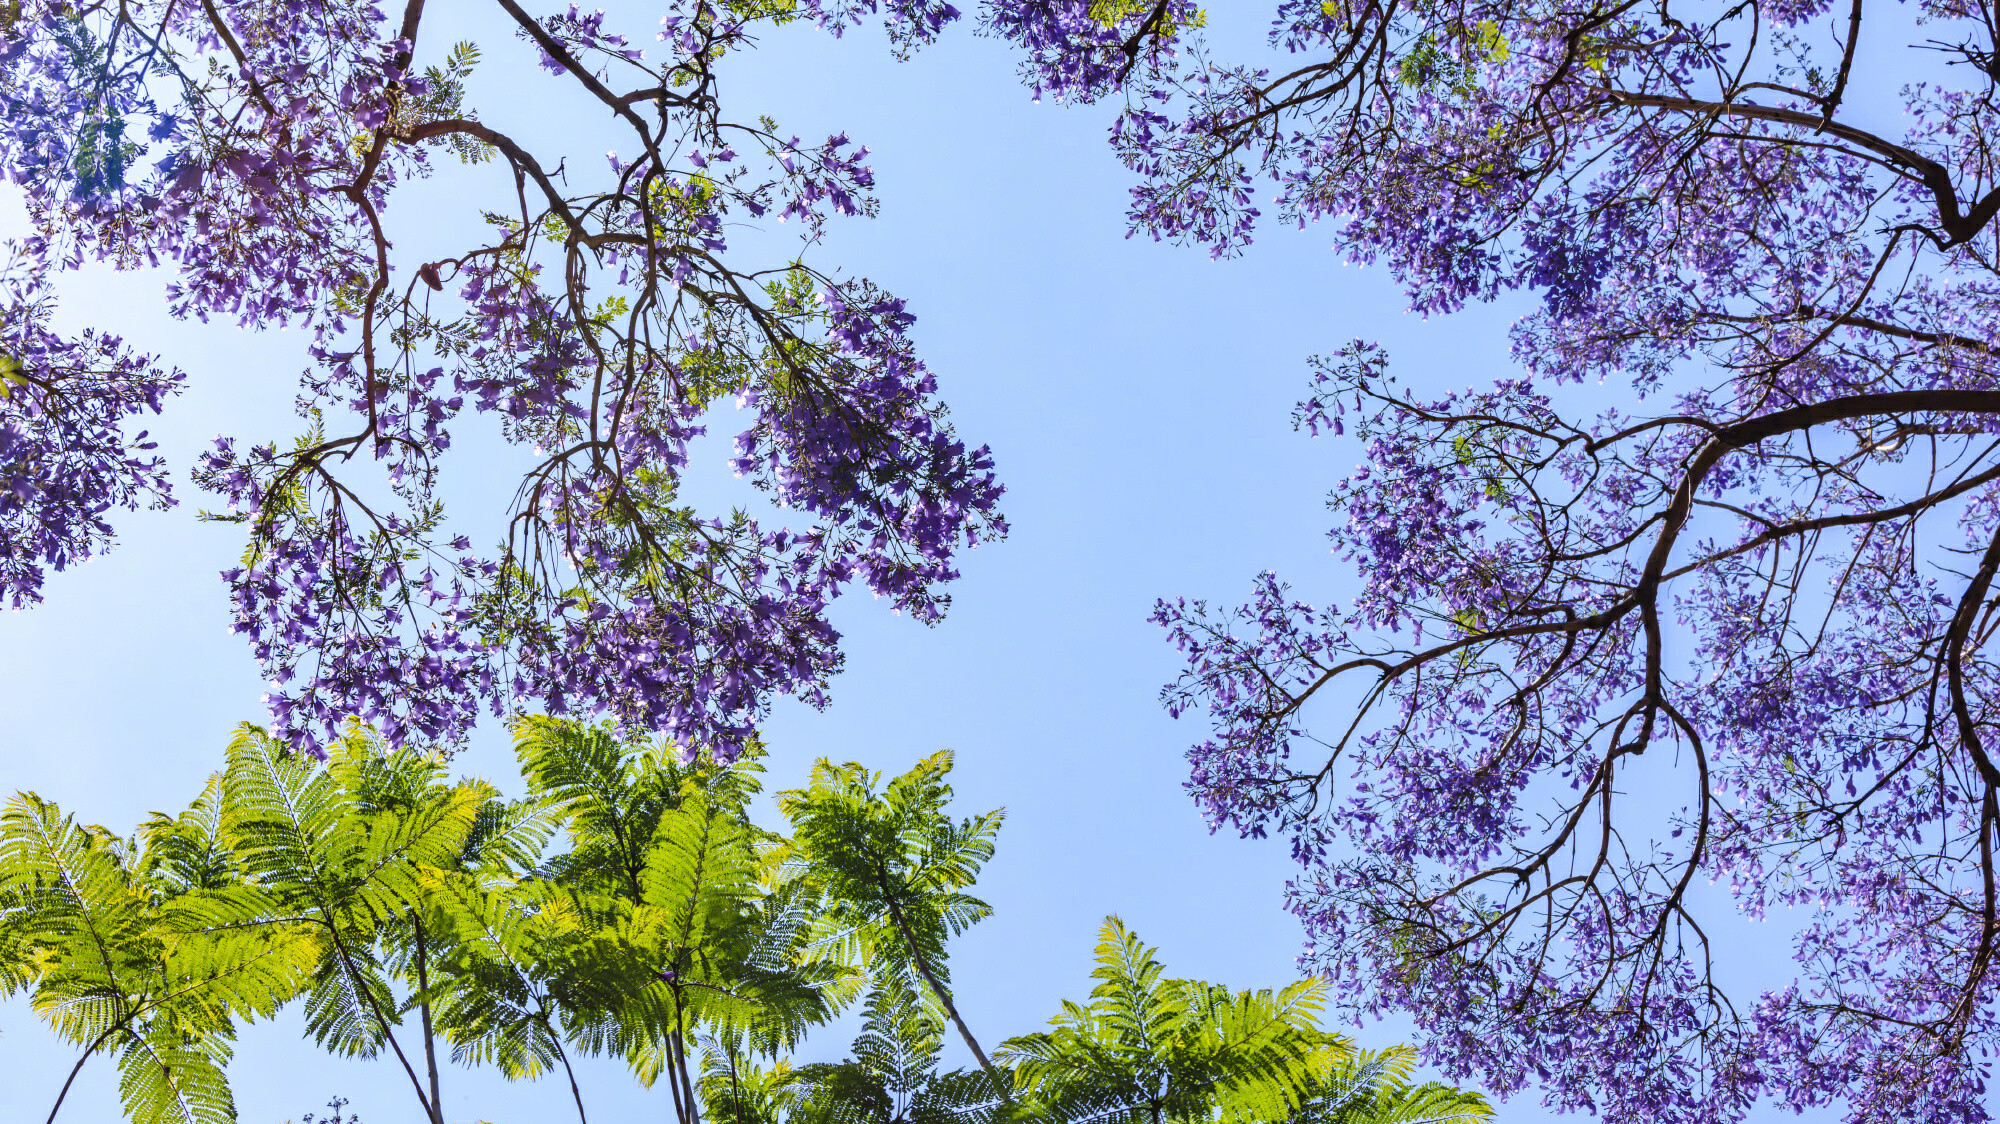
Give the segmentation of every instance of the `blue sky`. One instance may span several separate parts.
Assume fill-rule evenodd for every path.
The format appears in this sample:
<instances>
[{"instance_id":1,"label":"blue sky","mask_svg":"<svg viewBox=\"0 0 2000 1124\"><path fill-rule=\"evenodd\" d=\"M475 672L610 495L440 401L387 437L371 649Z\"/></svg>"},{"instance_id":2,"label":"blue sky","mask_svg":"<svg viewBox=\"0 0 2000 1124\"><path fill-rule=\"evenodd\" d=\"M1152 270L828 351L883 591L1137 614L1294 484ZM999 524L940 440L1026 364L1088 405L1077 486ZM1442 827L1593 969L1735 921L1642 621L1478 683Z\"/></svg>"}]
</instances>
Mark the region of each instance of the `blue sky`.
<instances>
[{"instance_id":1,"label":"blue sky","mask_svg":"<svg viewBox=\"0 0 2000 1124\"><path fill-rule=\"evenodd\" d=\"M1359 458L1353 443L1293 433L1288 416L1306 381L1306 359L1360 335L1387 343L1403 377L1426 389L1482 383L1508 372L1505 326L1518 309L1484 308L1428 323L1407 314L1388 276L1343 266L1314 232L1270 232L1245 260L1213 263L1202 252L1122 237L1126 176L1103 142L1110 111L1032 104L1003 46L961 27L908 63L896 64L873 32L837 42L807 28L787 29L728 73L738 117L766 111L806 138L842 129L873 149L883 206L879 219L841 223L817 262L869 276L910 300L919 344L965 437L995 447L1013 536L967 556L950 618L928 631L861 597L836 608L849 659L826 713L782 702L768 725L772 790L798 782L819 755L895 770L943 746L958 751L957 790L965 809L1008 808L999 854L981 887L997 914L958 944L952 962L962 1010L986 1044L1039 1027L1063 998L1086 994L1093 932L1113 912L1161 950L1172 972L1253 987L1289 979L1299 932L1279 904L1290 865L1281 845L1209 835L1182 789L1184 746L1204 733L1198 719L1170 722L1155 699L1177 659L1146 615L1158 595L1241 600L1256 572L1274 567L1316 603L1341 596L1341 572L1325 550L1325 490ZM259 718L262 686L245 647L229 632L219 572L241 548L238 529L193 521L202 497L185 483L178 511L125 517L120 549L50 582L45 606L0 617L0 790L31 789L118 830L195 793L235 723ZM210 435L287 436L302 337L174 322L159 311L161 277L90 272L65 289L64 322L112 327L191 372L191 388L156 429L181 470ZM244 1122L278 1124L341 1094L372 1124L419 1119L394 1064L334 1061L299 1041L296 1018L246 1031L235 1073ZM477 38L489 56L471 86L484 118L505 131L573 141L573 159L601 159L592 123L478 7L433 3L425 34L433 53L456 38ZM0 1006L0 1120L40 1120L72 1060L16 1001ZM446 1081L449 1118L519 1124L568 1119L567 1091L454 1070ZM492 168L446 172L396 205L405 238L463 221L467 192L492 197L501 180ZM641 1092L611 1064L591 1064L586 1096L595 1120L666 1119L665 1095ZM510 464L493 442L470 439L453 467L465 516L507 489ZM117 1119L111 1067L92 1061L63 1119L99 1123ZM459 769L510 785L513 761L497 728L460 755ZM649 38L655 16L616 8L610 24ZM1527 1095L1505 1109L1507 1120L1545 1119ZM848 1032L832 1028L813 1052L837 1057ZM19 229L18 200L2 196L0 230ZM1393 1041L1395 1025L1361 1030L1365 1040Z\"/></svg>"}]
</instances>

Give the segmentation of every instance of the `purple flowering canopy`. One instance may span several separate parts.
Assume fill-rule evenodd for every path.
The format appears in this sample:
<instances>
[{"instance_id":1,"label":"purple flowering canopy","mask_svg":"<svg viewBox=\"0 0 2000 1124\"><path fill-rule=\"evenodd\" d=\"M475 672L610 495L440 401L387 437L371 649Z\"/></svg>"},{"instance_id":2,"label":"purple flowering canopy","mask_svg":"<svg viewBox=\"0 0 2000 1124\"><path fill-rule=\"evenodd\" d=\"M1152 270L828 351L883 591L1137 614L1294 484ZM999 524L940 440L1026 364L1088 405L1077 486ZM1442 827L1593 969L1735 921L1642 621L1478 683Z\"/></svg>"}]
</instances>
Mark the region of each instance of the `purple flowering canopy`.
<instances>
[{"instance_id":1,"label":"purple flowering canopy","mask_svg":"<svg viewBox=\"0 0 2000 1124\"><path fill-rule=\"evenodd\" d=\"M716 67L768 25L807 18L838 34L877 6L872 0L672 2L644 51L576 9L545 19L499 0L491 19L539 49L543 81L626 138L606 166L533 150L465 104L477 47L440 45L418 0L389 13L360 0L18 0L0 7L0 170L25 193L31 232L0 251L0 595L16 608L40 600L44 576L107 546L112 509L171 504L168 475L134 420L160 410L185 376L99 331L68 339L50 330L52 280L87 263L164 269L175 315L309 329L311 365L299 390L308 432L293 443L218 440L195 473L251 535L243 566L226 572L239 630L276 686L268 699L277 732L308 748L358 716L398 743L453 744L486 712L604 713L728 760L776 695L819 703L841 657L827 604L857 582L924 622L942 613L957 551L1004 532L990 455L956 438L910 341L904 303L862 279L837 279L804 261L828 217L872 210L867 150L840 134L815 144L724 113ZM437 492L454 426L483 415L533 457L490 550L448 530ZM485 166L492 188L482 234L433 259L399 252L384 228L396 194L443 156ZM745 412L732 463L796 523L769 527L747 512L704 513L680 498L690 453L718 405ZM898 0L886 15L893 42L910 50L958 13L938 0ZM748 262L728 245L733 230L800 231L796 252Z\"/></svg>"},{"instance_id":2,"label":"purple flowering canopy","mask_svg":"<svg viewBox=\"0 0 2000 1124\"><path fill-rule=\"evenodd\" d=\"M1214 734L1191 751L1192 789L1213 824L1287 836L1302 867L1289 898L1313 939L1309 957L1360 1008L1413 1014L1436 1063L1502 1092L1540 1084L1550 1104L1632 1122L1738 1120L1755 1104L1841 1107L1857 1120L1979 1121L2000 1018L2000 610L2000 7L1954 0L1891 4L1634 0L1287 0L1269 34L1283 62L1268 71L1214 58L1191 4L1000 0L989 25L1021 46L1037 92L1072 101L1125 95L1112 143L1135 174L1133 229L1236 254L1265 219L1319 226L1351 260L1385 263L1424 315L1518 291L1537 303L1512 329L1518 375L1437 399L1400 390L1379 348L1358 342L1319 364L1296 421L1315 431L1357 428L1367 459L1331 493L1333 551L1358 573L1344 606L1304 604L1268 573L1241 608L1163 601L1156 616L1187 658L1168 707L1207 710ZM1745 963L1745 922L1778 919L1749 949L1791 940L1790 970Z\"/></svg>"}]
</instances>

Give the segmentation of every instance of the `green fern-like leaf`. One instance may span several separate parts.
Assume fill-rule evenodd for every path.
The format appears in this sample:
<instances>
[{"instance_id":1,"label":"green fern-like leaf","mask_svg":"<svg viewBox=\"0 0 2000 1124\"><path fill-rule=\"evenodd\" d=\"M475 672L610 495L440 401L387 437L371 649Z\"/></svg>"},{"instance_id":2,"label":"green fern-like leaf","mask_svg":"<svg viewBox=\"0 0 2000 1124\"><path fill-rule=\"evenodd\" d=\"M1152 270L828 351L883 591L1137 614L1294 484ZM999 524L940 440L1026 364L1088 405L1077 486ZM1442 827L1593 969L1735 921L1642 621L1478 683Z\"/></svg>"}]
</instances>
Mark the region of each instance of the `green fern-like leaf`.
<instances>
[{"instance_id":1,"label":"green fern-like leaf","mask_svg":"<svg viewBox=\"0 0 2000 1124\"><path fill-rule=\"evenodd\" d=\"M1165 1120L1189 1124L1468 1124L1491 1114L1482 1098L1441 1084L1410 1085L1416 1056L1407 1046L1371 1053L1318 1026L1325 985L1310 978L1276 990L1238 991L1199 981L1168 978L1154 952L1115 917L1106 919L1096 951L1095 987L1087 1004L1065 1003L1051 1030L1009 1039L999 1056L1013 1067L1028 1117L1070 1124Z\"/></svg>"},{"instance_id":2,"label":"green fern-like leaf","mask_svg":"<svg viewBox=\"0 0 2000 1124\"><path fill-rule=\"evenodd\" d=\"M118 1058L119 1090L123 1107L131 1124L236 1124L236 1111L223 1070L229 1055L217 1045L181 1038L166 1030L128 1036Z\"/></svg>"}]
</instances>

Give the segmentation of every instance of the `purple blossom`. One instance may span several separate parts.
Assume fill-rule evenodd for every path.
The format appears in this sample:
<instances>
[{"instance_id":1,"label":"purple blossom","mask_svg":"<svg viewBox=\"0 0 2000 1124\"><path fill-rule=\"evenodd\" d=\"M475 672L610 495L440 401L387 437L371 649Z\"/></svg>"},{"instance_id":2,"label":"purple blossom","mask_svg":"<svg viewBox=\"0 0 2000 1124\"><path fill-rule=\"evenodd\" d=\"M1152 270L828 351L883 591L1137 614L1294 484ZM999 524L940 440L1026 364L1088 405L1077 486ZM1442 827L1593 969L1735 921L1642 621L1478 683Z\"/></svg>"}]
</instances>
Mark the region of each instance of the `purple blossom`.
<instances>
[{"instance_id":1,"label":"purple blossom","mask_svg":"<svg viewBox=\"0 0 2000 1124\"><path fill-rule=\"evenodd\" d=\"M674 737L687 753L733 757L778 694L822 704L842 656L826 609L855 581L925 621L943 611L957 551L1005 532L990 455L958 440L906 335L914 318L888 293L808 264L828 220L873 211L867 149L838 134L817 145L729 119L711 69L781 14L692 2L673 6L651 57L579 7L541 20L502 5L560 90L631 131L605 164L534 150L479 119L462 81L478 57L459 49L423 66L441 16L304 0L241 0L212 7L146 1L102 11L28 0L0 57L0 170L27 190L33 227L0 301L0 353L17 372L0 413L0 576L15 603L34 598L44 572L103 548L109 508L166 501L164 467L119 428L130 414L156 411L181 380L97 333L65 342L46 333L46 278L89 262L166 269L174 314L308 329L310 366L299 387L306 432L288 441L219 438L194 473L250 536L244 564L225 573L240 632L272 683L266 699L278 734L307 749L360 717L396 744L456 744L484 713L599 713ZM401 188L443 154L491 167L488 233L435 260L414 260L389 242L382 220ZM436 496L457 427L485 419L536 458L510 510L480 531L455 524ZM735 467L771 493L779 514L702 513L679 498L692 443L730 401L751 413ZM733 250L724 231L763 216L788 222L799 243L774 264ZM896 5L886 19L901 44L925 40L957 13L947 6ZM837 30L860 9L814 10Z\"/></svg>"},{"instance_id":2,"label":"purple blossom","mask_svg":"<svg viewBox=\"0 0 2000 1124\"><path fill-rule=\"evenodd\" d=\"M1990 753L2000 680L1990 649L2000 548L2000 288L1995 283L2000 73L1978 8L1923 2L1927 46L1905 55L1901 96L1848 82L1853 64L1904 42L1858 8L1801 2L1696 12L1484 2L1407 9L1346 0L1282 0L1269 30L1269 64L1220 61L1176 7L993 0L981 20L1022 48L1028 84L1070 101L1125 95L1110 141L1133 175L1131 231L1239 254L1267 220L1320 229L1347 260L1385 265L1417 312L1441 314L1517 291L1536 304L1512 329L1519 372L1457 395L1417 395L1394 384L1381 351L1360 342L1320 365L1295 420L1313 433L1352 434L1366 459L1332 494L1334 557L1354 574L1337 603L1303 597L1267 573L1239 608L1163 600L1154 614L1187 659L1164 698L1173 714L1205 710L1213 731L1190 752L1191 792L1215 826L1287 837L1301 866L1288 900L1309 931L1308 965L1335 980L1350 1010L1410 1012L1446 1073L1622 1121L1737 1121L1754 1105L1840 1106L1853 1121L1985 1121L1989 1058L2000 1045L1999 923L2000 773ZM1787 915L1794 962L1749 989L1733 985L1734 925Z\"/></svg>"}]
</instances>

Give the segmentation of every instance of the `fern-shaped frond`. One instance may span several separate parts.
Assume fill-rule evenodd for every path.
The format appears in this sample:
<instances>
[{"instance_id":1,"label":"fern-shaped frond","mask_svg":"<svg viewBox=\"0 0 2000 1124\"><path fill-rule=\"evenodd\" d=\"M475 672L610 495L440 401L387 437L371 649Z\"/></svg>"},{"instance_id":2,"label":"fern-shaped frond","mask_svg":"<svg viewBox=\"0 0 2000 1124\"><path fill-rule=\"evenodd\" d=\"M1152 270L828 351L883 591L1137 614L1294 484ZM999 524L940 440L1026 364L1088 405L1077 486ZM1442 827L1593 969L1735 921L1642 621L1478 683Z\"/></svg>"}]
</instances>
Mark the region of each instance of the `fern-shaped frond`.
<instances>
[{"instance_id":1,"label":"fern-shaped frond","mask_svg":"<svg viewBox=\"0 0 2000 1124\"><path fill-rule=\"evenodd\" d=\"M803 873L792 876L819 898L820 907L806 954L866 969L875 976L898 975L921 983L934 1013L942 1015L950 992L946 940L990 914L990 906L965 892L990 856L1003 813L999 810L955 822L949 816L951 753L944 751L921 760L907 772L887 780L855 763L816 762L807 787L779 793L779 805L793 827L793 839L777 857L787 869L802 865Z\"/></svg>"},{"instance_id":2,"label":"fern-shaped frond","mask_svg":"<svg viewBox=\"0 0 2000 1124\"><path fill-rule=\"evenodd\" d=\"M1416 1056L1407 1046L1369 1053L1317 1024L1326 996L1323 982L1309 978L1281 988L1238 992L1205 982L1167 978L1156 954L1114 916L1101 928L1093 975L1098 981L1087 1004L1066 1003L1048 1031L1008 1040L999 1055L1014 1068L1027 1114L1069 1124L1167 1120L1182 1124L1465 1124L1485 1111L1481 1098L1440 1085L1410 1086Z\"/></svg>"},{"instance_id":3,"label":"fern-shaped frond","mask_svg":"<svg viewBox=\"0 0 2000 1124\"><path fill-rule=\"evenodd\" d=\"M247 879L287 898L287 904L324 913L335 905L321 896L365 840L351 825L354 799L332 774L255 726L242 725L228 745L223 787L223 829Z\"/></svg>"},{"instance_id":4,"label":"fern-shaped frond","mask_svg":"<svg viewBox=\"0 0 2000 1124\"><path fill-rule=\"evenodd\" d=\"M647 851L641 882L645 903L657 911L660 939L666 959L660 967L672 969L712 942L734 938L758 890L758 860L751 828L726 812L713 808L700 792L689 792L678 807L661 815Z\"/></svg>"},{"instance_id":5,"label":"fern-shaped frond","mask_svg":"<svg viewBox=\"0 0 2000 1124\"><path fill-rule=\"evenodd\" d=\"M1417 1083L1413 1081L1417 1060L1415 1051L1406 1045L1378 1051L1353 1051L1324 1070L1317 1078L1313 1092L1296 1115L1297 1124L1479 1124L1494 1117L1493 1109L1480 1094L1435 1082Z\"/></svg>"},{"instance_id":6,"label":"fern-shaped frond","mask_svg":"<svg viewBox=\"0 0 2000 1124\"><path fill-rule=\"evenodd\" d=\"M886 1087L881 1075L863 1062L851 1059L840 1063L814 1063L797 1069L799 1096L792 1108L789 1124L893 1124L897 1119L898 1100Z\"/></svg>"},{"instance_id":7,"label":"fern-shaped frond","mask_svg":"<svg viewBox=\"0 0 2000 1124\"><path fill-rule=\"evenodd\" d=\"M303 919L286 917L273 895L259 887L240 885L193 891L168 900L161 908L160 931L167 948L167 977L176 981L200 981L206 985L202 1000L235 1015L265 1019L310 987L316 970L330 953L326 928Z\"/></svg>"},{"instance_id":8,"label":"fern-shaped frond","mask_svg":"<svg viewBox=\"0 0 2000 1124\"><path fill-rule=\"evenodd\" d=\"M659 769L649 769L608 728L531 716L514 725L515 749L531 792L558 811L574 845L565 865L570 876L605 878L622 891L637 897L644 852L657 816L666 809L679 788Z\"/></svg>"},{"instance_id":9,"label":"fern-shaped frond","mask_svg":"<svg viewBox=\"0 0 2000 1124\"><path fill-rule=\"evenodd\" d=\"M561 949L561 937L573 928L562 918L537 917L534 899L510 887L486 890L475 875L431 869L425 872L439 958L432 1000L437 1030L453 1047L453 1058L461 1064L493 1064L509 1079L535 1079L554 1066L562 1054L541 977L547 970L547 960Z\"/></svg>"},{"instance_id":10,"label":"fern-shaped frond","mask_svg":"<svg viewBox=\"0 0 2000 1124\"><path fill-rule=\"evenodd\" d=\"M716 1124L804 1124L805 1118L798 1109L813 1089L810 1076L782 1059L763 1066L739 1046L713 1036L700 1037L701 1070L695 1087L706 1119Z\"/></svg>"},{"instance_id":11,"label":"fern-shaped frond","mask_svg":"<svg viewBox=\"0 0 2000 1124\"><path fill-rule=\"evenodd\" d=\"M118 840L104 829L79 826L56 805L29 793L19 793L0 813L0 889L7 891L6 943L17 966L8 972L23 984L33 976L32 1006L67 1040L86 1045L137 1016L165 984L161 945L146 895L133 884Z\"/></svg>"},{"instance_id":12,"label":"fern-shaped frond","mask_svg":"<svg viewBox=\"0 0 2000 1124\"><path fill-rule=\"evenodd\" d=\"M531 797L518 800L490 800L480 808L457 861L457 866L489 876L514 880L526 876L542 859L550 839L563 822L559 811L544 801Z\"/></svg>"},{"instance_id":13,"label":"fern-shaped frond","mask_svg":"<svg viewBox=\"0 0 2000 1124\"><path fill-rule=\"evenodd\" d=\"M935 1074L912 1098L902 1118L910 1124L988 1124L1015 1119L1016 1110L997 1097L991 1081L984 1073L975 1070L955 1069Z\"/></svg>"},{"instance_id":14,"label":"fern-shaped frond","mask_svg":"<svg viewBox=\"0 0 2000 1124\"><path fill-rule=\"evenodd\" d=\"M167 897L198 890L215 890L234 885L239 879L235 858L222 830L222 775L216 772L209 777L201 795L177 817L155 812L139 828L141 852L138 868L139 880L157 896Z\"/></svg>"},{"instance_id":15,"label":"fern-shaped frond","mask_svg":"<svg viewBox=\"0 0 2000 1124\"><path fill-rule=\"evenodd\" d=\"M375 1057L384 1042L396 1005L390 982L374 958L360 949L337 948L317 965L305 994L304 1012L307 1032L317 1044L335 1054L366 1059Z\"/></svg>"},{"instance_id":16,"label":"fern-shaped frond","mask_svg":"<svg viewBox=\"0 0 2000 1124\"><path fill-rule=\"evenodd\" d=\"M467 782L426 792L418 802L406 808L387 808L355 816L360 837L339 876L352 890L353 907L366 909L374 917L394 917L408 912L423 896L422 873L425 869L455 865L479 813L495 797L491 788L483 782Z\"/></svg>"},{"instance_id":17,"label":"fern-shaped frond","mask_svg":"<svg viewBox=\"0 0 2000 1124\"><path fill-rule=\"evenodd\" d=\"M230 1055L220 1041L201 1041L183 1038L166 1029L128 1035L118 1057L120 1098L131 1124L236 1124L236 1110L223 1069Z\"/></svg>"}]
</instances>

